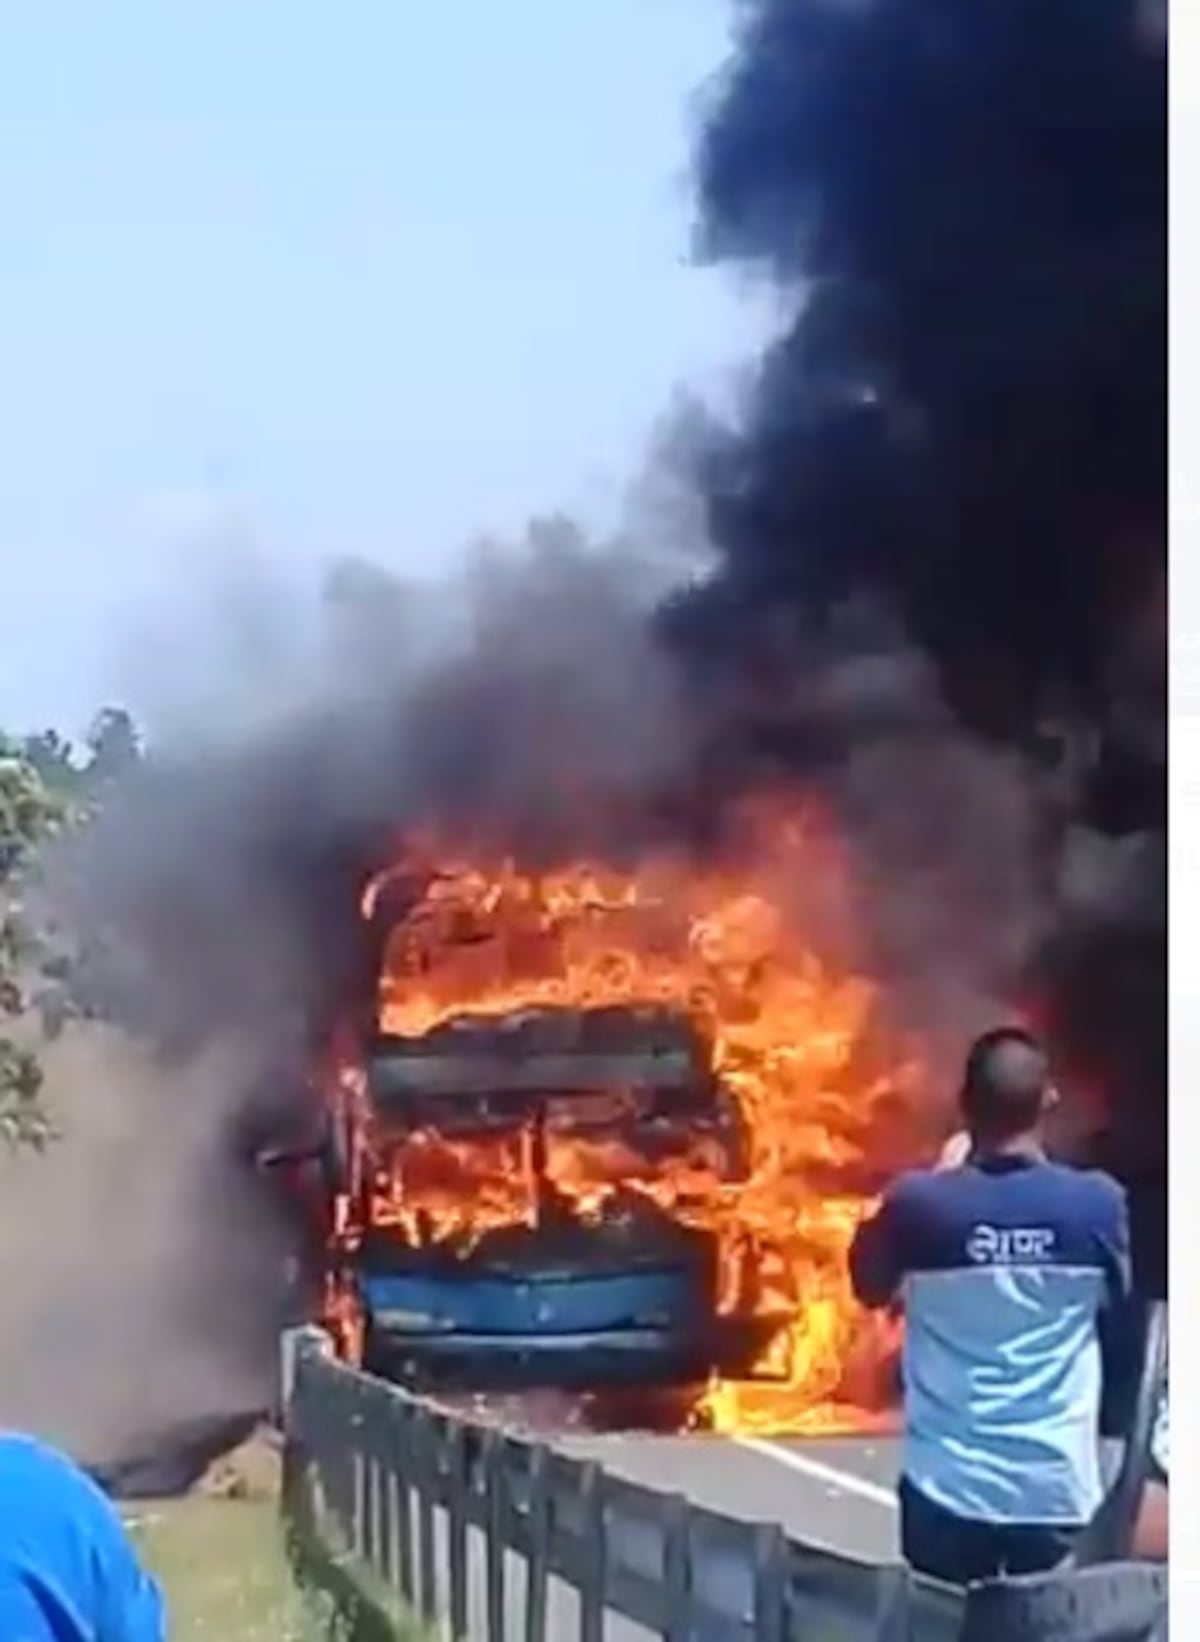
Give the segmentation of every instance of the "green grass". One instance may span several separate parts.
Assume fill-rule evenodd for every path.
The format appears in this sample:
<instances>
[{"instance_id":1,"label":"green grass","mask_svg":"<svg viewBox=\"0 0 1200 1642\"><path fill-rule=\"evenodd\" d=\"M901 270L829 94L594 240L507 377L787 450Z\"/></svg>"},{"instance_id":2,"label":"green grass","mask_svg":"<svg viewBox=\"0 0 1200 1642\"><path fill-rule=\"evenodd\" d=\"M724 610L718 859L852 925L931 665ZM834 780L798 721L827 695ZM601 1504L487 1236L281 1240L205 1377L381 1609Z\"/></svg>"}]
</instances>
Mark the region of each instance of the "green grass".
<instances>
[{"instance_id":1,"label":"green grass","mask_svg":"<svg viewBox=\"0 0 1200 1642\"><path fill-rule=\"evenodd\" d=\"M320 1591L300 1592L294 1581L285 1548L277 1498L226 1498L199 1495L131 1507L124 1513L142 1558L161 1583L167 1603L171 1642L347 1642L348 1629L329 1596ZM398 1621L373 1627L373 1634L386 1634L397 1642L435 1642L421 1626ZM382 1591L376 1591L376 1610L396 1611Z\"/></svg>"},{"instance_id":2,"label":"green grass","mask_svg":"<svg viewBox=\"0 0 1200 1642\"><path fill-rule=\"evenodd\" d=\"M277 1505L272 1501L246 1501L199 1497L145 1504L128 1512L132 1533L146 1562L161 1582L167 1600L172 1642L319 1642L337 1635L328 1614L323 1615L295 1589L285 1557Z\"/></svg>"}]
</instances>

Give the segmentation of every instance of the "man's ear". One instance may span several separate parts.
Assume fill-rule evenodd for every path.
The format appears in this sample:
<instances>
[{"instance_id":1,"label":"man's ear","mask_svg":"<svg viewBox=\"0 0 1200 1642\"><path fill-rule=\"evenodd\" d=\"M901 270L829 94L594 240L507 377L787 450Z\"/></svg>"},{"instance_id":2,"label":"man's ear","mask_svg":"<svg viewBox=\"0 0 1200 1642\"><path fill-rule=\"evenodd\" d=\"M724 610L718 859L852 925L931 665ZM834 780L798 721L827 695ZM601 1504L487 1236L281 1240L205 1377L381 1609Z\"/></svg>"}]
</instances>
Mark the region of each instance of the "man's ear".
<instances>
[{"instance_id":1,"label":"man's ear","mask_svg":"<svg viewBox=\"0 0 1200 1642\"><path fill-rule=\"evenodd\" d=\"M1043 1114L1049 1114L1058 1108L1061 1103L1061 1094L1057 1087L1052 1084L1047 1088L1043 1097L1042 1108Z\"/></svg>"}]
</instances>

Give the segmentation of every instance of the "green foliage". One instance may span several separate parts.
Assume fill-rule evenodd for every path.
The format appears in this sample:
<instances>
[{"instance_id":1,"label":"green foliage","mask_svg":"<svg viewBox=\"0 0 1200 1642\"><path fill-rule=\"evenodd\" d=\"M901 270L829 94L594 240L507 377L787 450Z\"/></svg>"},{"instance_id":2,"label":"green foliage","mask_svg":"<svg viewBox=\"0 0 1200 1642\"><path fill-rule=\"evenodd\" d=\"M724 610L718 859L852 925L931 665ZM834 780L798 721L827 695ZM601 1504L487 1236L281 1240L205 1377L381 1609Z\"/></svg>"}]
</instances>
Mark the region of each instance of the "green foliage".
<instances>
[{"instance_id":1,"label":"green foliage","mask_svg":"<svg viewBox=\"0 0 1200 1642\"><path fill-rule=\"evenodd\" d=\"M42 1072L35 1045L27 1041L32 1030L27 983L36 971L54 978L54 964L28 914L26 903L39 848L59 829L88 815L115 781L128 773L141 759L141 740L128 712L111 706L98 714L91 727L82 756L58 731L47 729L17 742L0 738L0 1016L14 1024L9 1032L0 1032L0 1139L10 1144L44 1145L53 1132L41 1102ZM42 1031L53 1030L42 1009Z\"/></svg>"},{"instance_id":2,"label":"green foliage","mask_svg":"<svg viewBox=\"0 0 1200 1642\"><path fill-rule=\"evenodd\" d=\"M82 750L51 727L22 739L15 747L53 797L75 810L91 807L115 781L126 775L142 761L142 739L130 714L123 708L107 706L92 721Z\"/></svg>"},{"instance_id":3,"label":"green foliage","mask_svg":"<svg viewBox=\"0 0 1200 1642\"><path fill-rule=\"evenodd\" d=\"M15 1043L8 1037L0 1036L0 1137L9 1147L26 1146L42 1149L55 1136L52 1123L40 1100L43 1078L41 1066L34 1050Z\"/></svg>"},{"instance_id":4,"label":"green foliage","mask_svg":"<svg viewBox=\"0 0 1200 1642\"><path fill-rule=\"evenodd\" d=\"M94 813L114 784L141 762L141 738L131 716L122 708L106 707L94 719L82 750L52 728L17 740L0 736L0 1144L44 1146L54 1133L41 1099L43 1077L38 1051L41 1039L54 1036L71 1012L70 960L50 947L29 904L36 897L38 852L54 834ZM28 986L35 977L52 985L31 999Z\"/></svg>"},{"instance_id":5,"label":"green foliage","mask_svg":"<svg viewBox=\"0 0 1200 1642\"><path fill-rule=\"evenodd\" d=\"M15 1023L26 1013L24 977L37 949L26 922L23 896L38 846L62 823L66 813L63 799L52 791L23 749L0 741L0 1015ZM8 1143L42 1145L51 1137L51 1126L40 1102L42 1072L34 1049L7 1033L0 1033L0 1139Z\"/></svg>"}]
</instances>

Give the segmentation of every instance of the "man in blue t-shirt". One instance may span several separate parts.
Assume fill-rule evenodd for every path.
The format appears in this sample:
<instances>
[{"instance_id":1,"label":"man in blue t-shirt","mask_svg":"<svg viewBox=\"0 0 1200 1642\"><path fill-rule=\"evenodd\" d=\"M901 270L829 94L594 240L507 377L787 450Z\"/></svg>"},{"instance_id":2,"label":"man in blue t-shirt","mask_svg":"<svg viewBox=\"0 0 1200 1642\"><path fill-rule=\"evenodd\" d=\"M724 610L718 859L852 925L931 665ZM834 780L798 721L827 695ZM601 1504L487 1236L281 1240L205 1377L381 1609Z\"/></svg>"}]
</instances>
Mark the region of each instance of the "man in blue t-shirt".
<instances>
[{"instance_id":1,"label":"man in blue t-shirt","mask_svg":"<svg viewBox=\"0 0 1200 1642\"><path fill-rule=\"evenodd\" d=\"M141 1567L119 1517L102 1491L64 1456L27 1436L0 1434L0 1637L5 1642L166 1642L166 1619L160 1589Z\"/></svg>"},{"instance_id":2,"label":"man in blue t-shirt","mask_svg":"<svg viewBox=\"0 0 1200 1642\"><path fill-rule=\"evenodd\" d=\"M1000 1028L977 1039L968 1056L960 1099L970 1144L961 1162L903 1176L887 1191L876 1214L859 1228L849 1258L858 1299L876 1308L901 1300L905 1311L905 1444L900 1496L902 1548L907 1561L919 1571L954 1583L1047 1569L1062 1561L1102 1498L1099 1427L1102 1375L1101 1322L1129 1293L1129 1239L1125 1194L1110 1176L1052 1164L1042 1148L1042 1124L1055 1099L1047 1056L1035 1039L1019 1028Z\"/></svg>"}]
</instances>

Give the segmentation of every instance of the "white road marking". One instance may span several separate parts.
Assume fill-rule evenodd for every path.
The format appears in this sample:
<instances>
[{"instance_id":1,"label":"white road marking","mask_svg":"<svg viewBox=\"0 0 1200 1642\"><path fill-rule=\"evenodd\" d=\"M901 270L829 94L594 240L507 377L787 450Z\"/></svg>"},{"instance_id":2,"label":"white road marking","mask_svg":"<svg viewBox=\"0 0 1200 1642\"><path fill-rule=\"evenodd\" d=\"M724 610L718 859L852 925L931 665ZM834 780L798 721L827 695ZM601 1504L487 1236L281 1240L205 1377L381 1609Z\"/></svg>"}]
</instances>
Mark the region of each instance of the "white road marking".
<instances>
[{"instance_id":1,"label":"white road marking","mask_svg":"<svg viewBox=\"0 0 1200 1642\"><path fill-rule=\"evenodd\" d=\"M802 1453L769 1440L747 1436L734 1436L731 1440L738 1446L757 1453L816 1481L822 1482L832 1489L855 1495L887 1510L896 1510L897 1502L894 1490L848 1471L833 1467Z\"/></svg>"}]
</instances>

